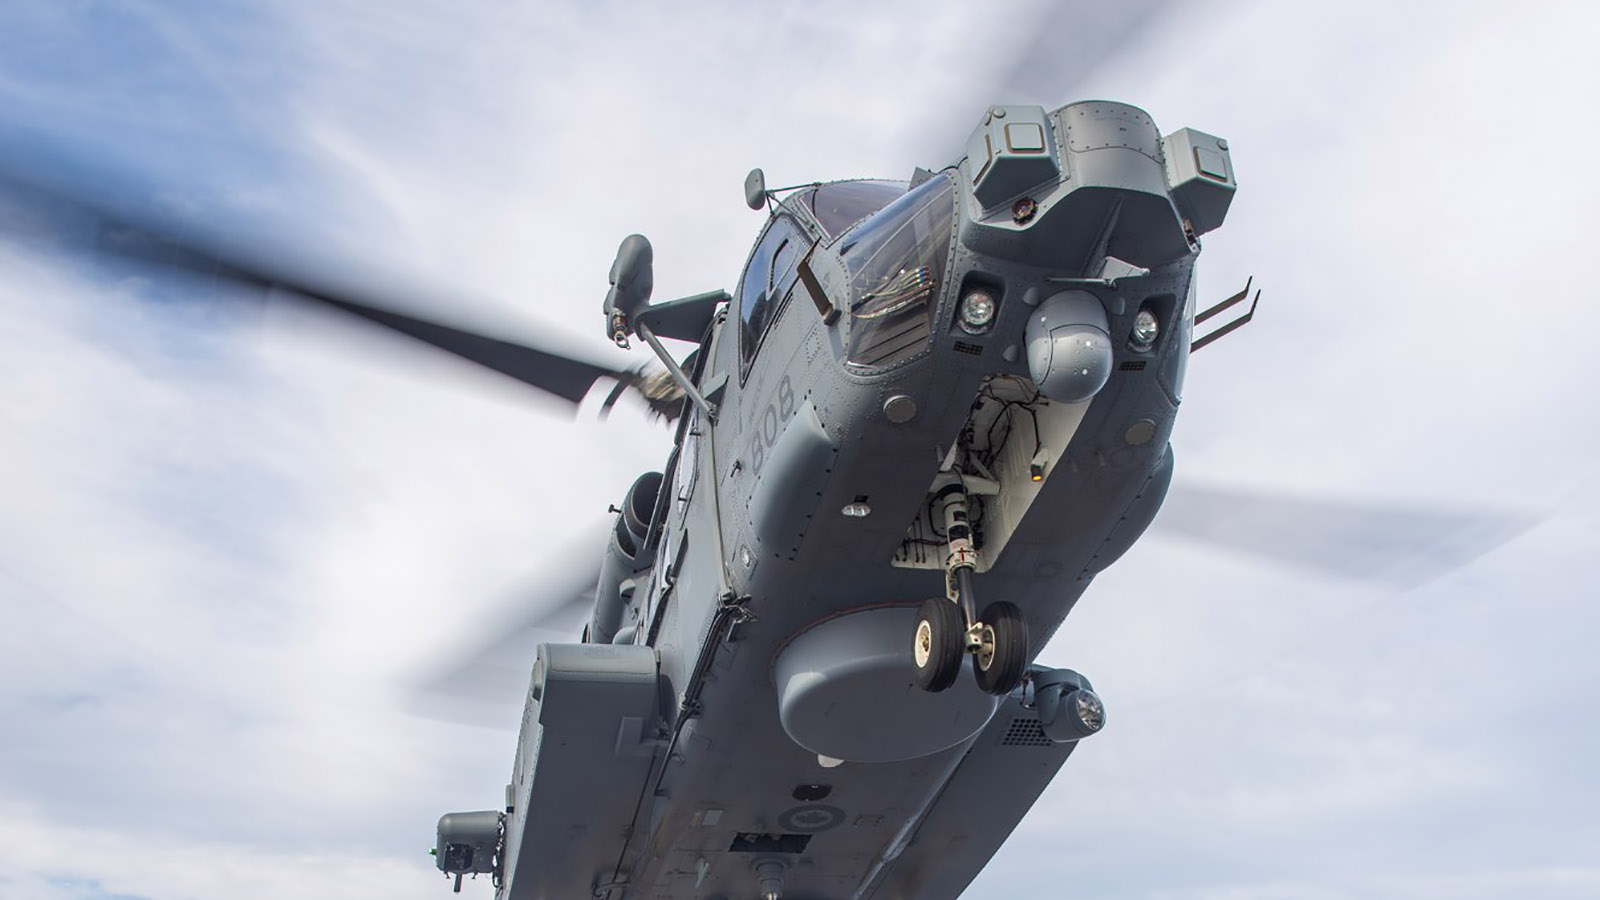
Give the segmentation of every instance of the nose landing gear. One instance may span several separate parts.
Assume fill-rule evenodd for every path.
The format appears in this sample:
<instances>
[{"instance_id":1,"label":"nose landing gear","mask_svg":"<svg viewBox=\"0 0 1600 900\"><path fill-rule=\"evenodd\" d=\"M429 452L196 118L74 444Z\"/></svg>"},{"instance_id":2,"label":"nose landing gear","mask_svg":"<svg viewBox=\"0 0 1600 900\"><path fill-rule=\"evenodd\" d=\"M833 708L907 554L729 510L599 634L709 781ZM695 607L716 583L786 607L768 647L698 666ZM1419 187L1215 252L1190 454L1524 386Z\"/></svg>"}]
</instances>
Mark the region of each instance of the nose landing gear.
<instances>
[{"instance_id":1,"label":"nose landing gear","mask_svg":"<svg viewBox=\"0 0 1600 900\"><path fill-rule=\"evenodd\" d=\"M912 648L916 684L926 691L939 692L951 688L959 674L964 653L974 655L974 674L980 690L995 695L1006 695L1020 683L1028 665L1028 639L1026 623L1015 604L1003 601L988 604L976 623L969 627L960 608L946 598L930 598L924 602L919 612Z\"/></svg>"},{"instance_id":2,"label":"nose landing gear","mask_svg":"<svg viewBox=\"0 0 1600 900\"><path fill-rule=\"evenodd\" d=\"M966 496L958 487L943 494L947 541L947 597L927 599L921 607L913 640L913 658L916 684L931 693L946 690L956 681L964 653L974 654L974 672L979 688L989 694L1006 695L1020 684L1027 667L1029 655L1027 626L1019 608L1004 600L989 604L977 616L971 576L978 560L967 519Z\"/></svg>"}]
</instances>

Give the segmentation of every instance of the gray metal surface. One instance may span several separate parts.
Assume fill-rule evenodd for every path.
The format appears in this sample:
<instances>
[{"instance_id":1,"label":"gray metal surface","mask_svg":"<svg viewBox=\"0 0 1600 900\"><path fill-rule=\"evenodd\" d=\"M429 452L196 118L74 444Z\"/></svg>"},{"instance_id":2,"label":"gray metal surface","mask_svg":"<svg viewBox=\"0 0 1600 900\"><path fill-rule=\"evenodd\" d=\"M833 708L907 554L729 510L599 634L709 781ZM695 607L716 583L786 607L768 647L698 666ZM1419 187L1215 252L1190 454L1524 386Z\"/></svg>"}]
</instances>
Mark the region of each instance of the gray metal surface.
<instances>
[{"instance_id":1,"label":"gray metal surface","mask_svg":"<svg viewBox=\"0 0 1600 900\"><path fill-rule=\"evenodd\" d=\"M1094 294L1081 290L1070 290L1053 295L1042 302L1029 318L1025 334L1029 372L1040 393L1053 400L1068 403L1084 402L1094 396L1110 378L1114 353L1104 306Z\"/></svg>"},{"instance_id":2,"label":"gray metal surface","mask_svg":"<svg viewBox=\"0 0 1600 900\"><path fill-rule=\"evenodd\" d=\"M1035 713L1008 699L965 756L951 778L941 786L937 802L918 825L904 849L876 882L867 886L861 897L873 900L941 900L958 897L1008 837L1076 748L1076 743L1056 743L1043 737Z\"/></svg>"},{"instance_id":3,"label":"gray metal surface","mask_svg":"<svg viewBox=\"0 0 1600 900\"><path fill-rule=\"evenodd\" d=\"M511 788L514 799L505 839L502 895L517 899L585 895L593 891L593 876L615 865L617 844L625 839L656 752L660 702L655 650L641 646L543 644L535 663Z\"/></svg>"},{"instance_id":4,"label":"gray metal surface","mask_svg":"<svg viewBox=\"0 0 1600 900\"><path fill-rule=\"evenodd\" d=\"M1173 200L1195 234L1203 234L1221 226L1237 186L1227 142L1220 138L1185 127L1163 138L1163 152Z\"/></svg>"},{"instance_id":5,"label":"gray metal surface","mask_svg":"<svg viewBox=\"0 0 1600 900\"><path fill-rule=\"evenodd\" d=\"M950 690L933 695L916 687L908 659L917 610L906 606L859 610L817 624L793 638L775 657L773 676L778 695L779 717L787 734L804 749L850 762L891 762L926 756L967 741L990 721L998 700L976 689L968 662L964 676Z\"/></svg>"}]
</instances>

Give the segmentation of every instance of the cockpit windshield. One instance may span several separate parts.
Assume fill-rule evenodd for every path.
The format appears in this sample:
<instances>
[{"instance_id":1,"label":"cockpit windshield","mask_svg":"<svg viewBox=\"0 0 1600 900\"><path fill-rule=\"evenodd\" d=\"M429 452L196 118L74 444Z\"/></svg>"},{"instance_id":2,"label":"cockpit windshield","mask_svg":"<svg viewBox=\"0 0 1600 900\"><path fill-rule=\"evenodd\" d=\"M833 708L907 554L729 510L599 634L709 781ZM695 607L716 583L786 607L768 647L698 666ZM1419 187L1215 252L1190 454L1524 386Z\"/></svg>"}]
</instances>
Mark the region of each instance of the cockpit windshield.
<instances>
[{"instance_id":1,"label":"cockpit windshield","mask_svg":"<svg viewBox=\"0 0 1600 900\"><path fill-rule=\"evenodd\" d=\"M830 239L838 237L853 225L882 208L907 192L907 185L903 182L868 180L829 182L807 191L798 198Z\"/></svg>"},{"instance_id":2,"label":"cockpit windshield","mask_svg":"<svg viewBox=\"0 0 1600 900\"><path fill-rule=\"evenodd\" d=\"M945 272L954 220L954 191L949 176L936 176L902 195L848 232L840 243L840 256L850 276L849 327L846 361L853 367L874 369L891 366L918 355L931 339L933 314Z\"/></svg>"}]
</instances>

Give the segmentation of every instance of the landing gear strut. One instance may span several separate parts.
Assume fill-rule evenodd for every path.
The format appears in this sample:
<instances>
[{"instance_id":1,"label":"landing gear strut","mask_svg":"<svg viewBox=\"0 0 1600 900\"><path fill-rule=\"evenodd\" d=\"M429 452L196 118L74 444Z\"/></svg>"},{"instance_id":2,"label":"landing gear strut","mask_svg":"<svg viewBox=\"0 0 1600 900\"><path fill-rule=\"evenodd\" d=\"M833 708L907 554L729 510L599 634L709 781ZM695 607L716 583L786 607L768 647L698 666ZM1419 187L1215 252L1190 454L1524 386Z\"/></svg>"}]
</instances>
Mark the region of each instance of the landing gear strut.
<instances>
[{"instance_id":1,"label":"landing gear strut","mask_svg":"<svg viewBox=\"0 0 1600 900\"><path fill-rule=\"evenodd\" d=\"M967 497L958 478L940 493L946 525L946 597L926 600L920 609L913 641L913 655L916 683L926 691L937 692L951 687L958 675L965 652L974 655L974 671L979 688L988 694L1005 695L1019 685L1027 667L1029 653L1026 622L1016 605L1003 601L991 603L976 615L972 576L978 560L967 515Z\"/></svg>"}]
</instances>

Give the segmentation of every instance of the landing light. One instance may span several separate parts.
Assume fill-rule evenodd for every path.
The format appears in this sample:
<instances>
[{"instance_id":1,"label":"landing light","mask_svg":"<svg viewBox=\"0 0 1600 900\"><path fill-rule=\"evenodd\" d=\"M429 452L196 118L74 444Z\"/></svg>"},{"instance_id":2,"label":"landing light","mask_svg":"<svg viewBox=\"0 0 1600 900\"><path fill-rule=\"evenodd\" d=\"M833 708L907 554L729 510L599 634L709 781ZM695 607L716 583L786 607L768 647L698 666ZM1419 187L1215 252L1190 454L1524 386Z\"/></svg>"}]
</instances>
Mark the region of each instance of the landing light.
<instances>
[{"instance_id":1,"label":"landing light","mask_svg":"<svg viewBox=\"0 0 1600 900\"><path fill-rule=\"evenodd\" d=\"M1080 690L1075 692L1075 713L1077 717L1085 726L1093 731L1097 731L1103 726L1105 717L1105 710L1102 702L1096 694L1087 690Z\"/></svg>"},{"instance_id":2,"label":"landing light","mask_svg":"<svg viewBox=\"0 0 1600 900\"><path fill-rule=\"evenodd\" d=\"M988 330L994 319L997 305L992 293L982 288L974 288L966 293L961 302L960 309L959 324L964 331L973 334L979 334Z\"/></svg>"},{"instance_id":3,"label":"landing light","mask_svg":"<svg viewBox=\"0 0 1600 900\"><path fill-rule=\"evenodd\" d=\"M841 509L841 513L846 517L859 518L864 518L871 514L871 508L866 502L853 502L846 505Z\"/></svg>"},{"instance_id":4,"label":"landing light","mask_svg":"<svg viewBox=\"0 0 1600 900\"><path fill-rule=\"evenodd\" d=\"M1148 309L1140 309L1136 316L1130 336L1130 344L1137 350L1148 350L1153 344L1159 332L1159 323L1154 313Z\"/></svg>"}]
</instances>

